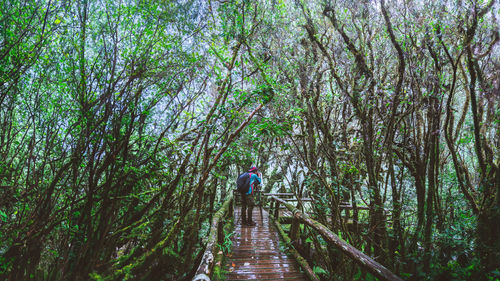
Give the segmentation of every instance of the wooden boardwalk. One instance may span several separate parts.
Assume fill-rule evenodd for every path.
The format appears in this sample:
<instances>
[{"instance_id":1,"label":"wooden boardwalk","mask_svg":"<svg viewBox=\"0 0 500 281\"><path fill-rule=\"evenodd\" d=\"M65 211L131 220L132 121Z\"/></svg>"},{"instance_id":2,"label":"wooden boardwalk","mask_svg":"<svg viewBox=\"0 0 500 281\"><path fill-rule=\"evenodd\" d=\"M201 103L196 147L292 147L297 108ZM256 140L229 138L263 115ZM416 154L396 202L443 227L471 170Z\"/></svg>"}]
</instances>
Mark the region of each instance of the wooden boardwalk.
<instances>
[{"instance_id":1,"label":"wooden boardwalk","mask_svg":"<svg viewBox=\"0 0 500 281\"><path fill-rule=\"evenodd\" d=\"M233 245L232 254L227 258L226 269L226 280L308 280L305 274L299 271L299 266L294 259L280 250L279 243L279 235L269 221L268 214L264 209L261 216L258 206L253 209L253 220L258 225L251 227L241 226L240 209L239 207L235 209L235 235L233 238Z\"/></svg>"}]
</instances>

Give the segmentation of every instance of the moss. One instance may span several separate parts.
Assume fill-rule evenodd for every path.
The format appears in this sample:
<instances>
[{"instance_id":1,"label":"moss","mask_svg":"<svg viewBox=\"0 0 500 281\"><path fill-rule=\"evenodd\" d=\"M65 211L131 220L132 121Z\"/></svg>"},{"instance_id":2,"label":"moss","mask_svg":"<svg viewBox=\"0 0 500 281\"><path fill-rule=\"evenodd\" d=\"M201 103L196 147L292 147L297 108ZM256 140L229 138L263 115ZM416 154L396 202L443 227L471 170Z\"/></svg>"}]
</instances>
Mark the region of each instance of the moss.
<instances>
[{"instance_id":1,"label":"moss","mask_svg":"<svg viewBox=\"0 0 500 281\"><path fill-rule=\"evenodd\" d=\"M313 271L309 265L305 258L303 258L293 246L289 237L285 232L282 227L280 223L276 220L274 218L271 214L270 217L274 223L277 229L285 243L288 247L289 250L292 254L301 267L305 272L310 280L320 280L319 278Z\"/></svg>"}]
</instances>

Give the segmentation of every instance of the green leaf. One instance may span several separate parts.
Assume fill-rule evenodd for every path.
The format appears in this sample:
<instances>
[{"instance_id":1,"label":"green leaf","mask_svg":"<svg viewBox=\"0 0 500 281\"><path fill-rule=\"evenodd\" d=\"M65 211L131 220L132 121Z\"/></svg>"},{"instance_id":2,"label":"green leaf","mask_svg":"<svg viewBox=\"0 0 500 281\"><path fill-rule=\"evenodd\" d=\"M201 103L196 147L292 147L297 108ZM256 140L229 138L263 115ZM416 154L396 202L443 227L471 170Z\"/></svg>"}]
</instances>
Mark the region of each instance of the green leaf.
<instances>
[{"instance_id":1,"label":"green leaf","mask_svg":"<svg viewBox=\"0 0 500 281\"><path fill-rule=\"evenodd\" d=\"M7 222L8 217L6 213L4 213L1 209L0 211L0 217L2 221Z\"/></svg>"},{"instance_id":2,"label":"green leaf","mask_svg":"<svg viewBox=\"0 0 500 281\"><path fill-rule=\"evenodd\" d=\"M327 271L324 269L318 266L314 266L313 268L313 272L317 274L327 274Z\"/></svg>"}]
</instances>

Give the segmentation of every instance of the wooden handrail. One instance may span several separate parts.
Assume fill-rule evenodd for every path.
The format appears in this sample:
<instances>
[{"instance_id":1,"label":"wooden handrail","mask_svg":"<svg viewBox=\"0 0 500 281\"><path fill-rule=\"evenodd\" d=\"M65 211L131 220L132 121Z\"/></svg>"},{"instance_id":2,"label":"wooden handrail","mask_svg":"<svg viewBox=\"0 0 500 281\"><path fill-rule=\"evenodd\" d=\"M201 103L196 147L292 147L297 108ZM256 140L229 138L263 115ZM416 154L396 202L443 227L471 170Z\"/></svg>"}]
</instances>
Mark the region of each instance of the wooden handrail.
<instances>
[{"instance_id":1,"label":"wooden handrail","mask_svg":"<svg viewBox=\"0 0 500 281\"><path fill-rule=\"evenodd\" d=\"M264 196L293 196L296 194L292 193L263 193Z\"/></svg>"},{"instance_id":2,"label":"wooden handrail","mask_svg":"<svg viewBox=\"0 0 500 281\"><path fill-rule=\"evenodd\" d=\"M313 201L312 198L301 198L300 201L307 202ZM282 200L286 201L298 201L298 199L294 198L289 198L285 199Z\"/></svg>"},{"instance_id":3,"label":"wooden handrail","mask_svg":"<svg viewBox=\"0 0 500 281\"><path fill-rule=\"evenodd\" d=\"M338 207L341 209L354 209L354 207L353 206L349 204L350 205L339 205ZM356 206L357 209L362 210L369 210L370 208L366 206Z\"/></svg>"},{"instance_id":4,"label":"wooden handrail","mask_svg":"<svg viewBox=\"0 0 500 281\"><path fill-rule=\"evenodd\" d=\"M332 244L349 257L360 266L380 279L393 281L394 280L401 281L402 279L382 265L373 260L372 258L367 255L346 242L340 238L325 226L309 217L296 208L285 201L272 195L270 199L275 201L274 206L281 204L287 207L287 208L297 220L308 225L320 233L328 243ZM274 213L277 214L277 208ZM275 214L275 218L278 219L278 218Z\"/></svg>"},{"instance_id":5,"label":"wooden handrail","mask_svg":"<svg viewBox=\"0 0 500 281\"><path fill-rule=\"evenodd\" d=\"M296 194L292 193L263 193L263 195L268 197L270 198L274 196L275 197L281 200L286 201L299 201L295 198L280 198L276 196L292 196ZM340 202L339 207L341 209L354 209L354 207L348 202ZM305 202L310 202L314 199L307 197L303 198L301 198L300 201ZM357 206L356 208L360 210L369 210L369 207L365 206Z\"/></svg>"},{"instance_id":6,"label":"wooden handrail","mask_svg":"<svg viewBox=\"0 0 500 281\"><path fill-rule=\"evenodd\" d=\"M217 243L220 237L218 237L220 232L221 226L220 224L226 216L232 214L231 210L234 197L232 193L229 193L229 196L223 204L221 208L216 212L212 220L210 231L208 237L207 245L204 254L196 272L195 276L191 281L210 281L210 278L214 264L215 258L215 252Z\"/></svg>"}]
</instances>

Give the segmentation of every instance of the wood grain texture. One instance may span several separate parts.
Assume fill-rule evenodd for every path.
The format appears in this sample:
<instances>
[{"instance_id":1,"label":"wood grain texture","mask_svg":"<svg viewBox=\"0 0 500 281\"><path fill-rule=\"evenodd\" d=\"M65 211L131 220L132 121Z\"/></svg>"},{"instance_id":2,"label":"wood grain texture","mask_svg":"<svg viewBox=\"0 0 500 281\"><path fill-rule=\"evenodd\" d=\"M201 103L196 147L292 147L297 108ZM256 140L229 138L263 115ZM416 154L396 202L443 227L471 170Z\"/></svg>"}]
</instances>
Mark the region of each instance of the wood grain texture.
<instances>
[{"instance_id":1,"label":"wood grain texture","mask_svg":"<svg viewBox=\"0 0 500 281\"><path fill-rule=\"evenodd\" d=\"M226 266L226 280L308 280L305 274L301 272L296 261L281 250L279 243L279 235L269 221L268 213L265 210L261 215L257 208L254 209L253 218L257 225L252 227L241 226L240 211L238 207L235 211L235 221L236 221L232 252L227 259Z\"/></svg>"}]
</instances>

